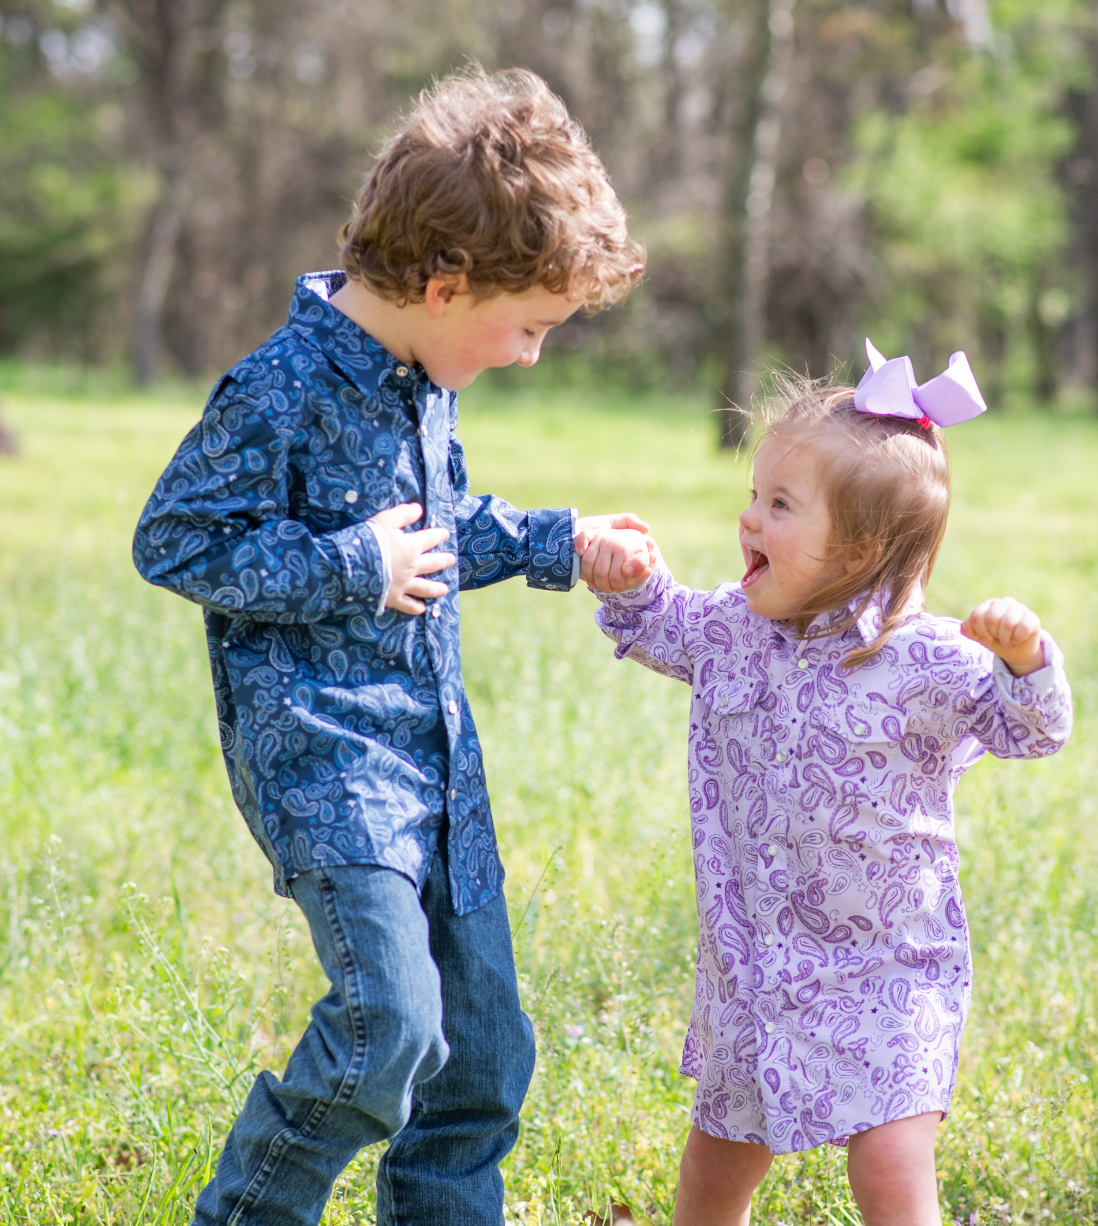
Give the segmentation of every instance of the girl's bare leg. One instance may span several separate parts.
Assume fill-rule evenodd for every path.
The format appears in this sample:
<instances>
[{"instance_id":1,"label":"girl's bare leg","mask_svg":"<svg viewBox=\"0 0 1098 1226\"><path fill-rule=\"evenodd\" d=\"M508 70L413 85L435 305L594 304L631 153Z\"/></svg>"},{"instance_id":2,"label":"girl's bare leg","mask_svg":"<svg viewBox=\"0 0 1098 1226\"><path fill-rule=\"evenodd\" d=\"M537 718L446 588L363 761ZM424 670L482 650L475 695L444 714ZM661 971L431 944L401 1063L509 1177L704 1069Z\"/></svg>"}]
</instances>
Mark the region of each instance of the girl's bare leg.
<instances>
[{"instance_id":1,"label":"girl's bare leg","mask_svg":"<svg viewBox=\"0 0 1098 1226\"><path fill-rule=\"evenodd\" d=\"M934 1155L934 1137L942 1115L936 1111L884 1124L850 1137L848 1152L848 1179L866 1226L941 1226Z\"/></svg>"},{"instance_id":2,"label":"girl's bare leg","mask_svg":"<svg viewBox=\"0 0 1098 1226\"><path fill-rule=\"evenodd\" d=\"M763 1145L717 1139L692 1126L687 1140L680 1166L680 1177L673 1220L674 1226L748 1226L752 1194L764 1177L772 1161L770 1150Z\"/></svg>"}]
</instances>

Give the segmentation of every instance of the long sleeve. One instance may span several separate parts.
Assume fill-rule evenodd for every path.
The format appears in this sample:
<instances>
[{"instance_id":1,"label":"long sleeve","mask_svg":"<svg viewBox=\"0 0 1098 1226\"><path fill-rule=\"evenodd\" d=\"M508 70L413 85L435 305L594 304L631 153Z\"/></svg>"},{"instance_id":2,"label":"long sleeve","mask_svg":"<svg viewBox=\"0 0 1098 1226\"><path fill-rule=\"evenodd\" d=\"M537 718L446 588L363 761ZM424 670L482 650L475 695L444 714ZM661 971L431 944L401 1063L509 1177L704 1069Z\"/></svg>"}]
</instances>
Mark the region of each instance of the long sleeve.
<instances>
[{"instance_id":1,"label":"long sleeve","mask_svg":"<svg viewBox=\"0 0 1098 1226\"><path fill-rule=\"evenodd\" d=\"M578 565L573 543L576 530L576 510L567 507L524 512L494 495L471 496L462 445L453 430L456 424L456 396L451 408L450 467L458 545L460 588L465 591L483 587L523 574L529 587L568 592L578 579Z\"/></svg>"},{"instance_id":2,"label":"long sleeve","mask_svg":"<svg viewBox=\"0 0 1098 1226\"><path fill-rule=\"evenodd\" d=\"M636 590L619 593L594 592L602 605L595 613L596 623L616 644L615 654L619 659L628 657L660 673L691 684L694 678L694 660L689 647L690 627L700 622L701 608L699 601L708 593L696 593L675 582L662 557L646 582Z\"/></svg>"},{"instance_id":3,"label":"long sleeve","mask_svg":"<svg viewBox=\"0 0 1098 1226\"><path fill-rule=\"evenodd\" d=\"M337 613L375 612L385 585L384 564L375 534L360 522L318 536L291 513L293 421L282 413L276 430L263 411L239 391L239 384L230 378L216 389L199 424L187 435L149 499L136 530L132 555L139 572L149 581L223 614L244 614L278 623L313 622Z\"/></svg>"},{"instance_id":4,"label":"long sleeve","mask_svg":"<svg viewBox=\"0 0 1098 1226\"><path fill-rule=\"evenodd\" d=\"M1024 677L1015 677L1000 658L981 648L966 695L944 718L948 738L972 737L994 757L1022 759L1048 756L1058 751L1069 737L1073 722L1071 691L1064 670L1063 655L1050 636L1043 632L1042 639L1046 666Z\"/></svg>"}]
</instances>

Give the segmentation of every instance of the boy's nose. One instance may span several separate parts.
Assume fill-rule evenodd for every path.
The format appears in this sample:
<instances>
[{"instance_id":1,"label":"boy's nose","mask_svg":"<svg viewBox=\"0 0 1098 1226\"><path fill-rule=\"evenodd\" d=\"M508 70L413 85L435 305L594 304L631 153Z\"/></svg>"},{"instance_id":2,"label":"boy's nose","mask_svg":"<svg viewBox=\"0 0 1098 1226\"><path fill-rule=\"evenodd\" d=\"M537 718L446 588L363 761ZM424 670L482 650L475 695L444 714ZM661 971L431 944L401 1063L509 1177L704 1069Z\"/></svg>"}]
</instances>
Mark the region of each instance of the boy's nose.
<instances>
[{"instance_id":1,"label":"boy's nose","mask_svg":"<svg viewBox=\"0 0 1098 1226\"><path fill-rule=\"evenodd\" d=\"M526 367L530 367L536 364L539 359L541 343L539 342L524 349L518 358L517 363L521 366Z\"/></svg>"}]
</instances>

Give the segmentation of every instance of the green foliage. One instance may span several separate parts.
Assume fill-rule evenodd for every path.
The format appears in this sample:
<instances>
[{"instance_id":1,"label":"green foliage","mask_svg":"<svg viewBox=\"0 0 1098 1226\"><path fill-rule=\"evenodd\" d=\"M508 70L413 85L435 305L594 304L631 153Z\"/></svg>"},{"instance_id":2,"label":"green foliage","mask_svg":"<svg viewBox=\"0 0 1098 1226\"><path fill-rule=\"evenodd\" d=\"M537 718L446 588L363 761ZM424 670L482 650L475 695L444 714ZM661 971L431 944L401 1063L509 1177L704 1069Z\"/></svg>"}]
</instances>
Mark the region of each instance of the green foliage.
<instances>
[{"instance_id":1,"label":"green foliage","mask_svg":"<svg viewBox=\"0 0 1098 1226\"><path fill-rule=\"evenodd\" d=\"M44 69L33 39L25 45L14 45L0 40L0 354L31 345L97 362L111 353L109 339L96 332L96 320L119 287L135 223L139 225L145 185L120 154L116 139L124 117L109 83L57 79ZM39 29L23 12L6 22L21 21L28 33ZM65 31L51 26L52 33L63 40Z\"/></svg>"},{"instance_id":2,"label":"green foliage","mask_svg":"<svg viewBox=\"0 0 1098 1226\"><path fill-rule=\"evenodd\" d=\"M881 277L876 306L867 326L886 344L886 352L907 351L926 363L924 378L943 365L951 350L967 347L982 366L989 399L998 402L1008 388L1021 392L1034 382L1034 325L1050 334L1072 313L1077 287L1066 258L1069 234L1067 208L1058 170L1076 137L1059 111L1064 84L1082 69L1073 51L1049 46L1050 38L1027 29L1024 13L1014 15L1019 28L1000 30L995 50L977 57L930 65L920 75L929 94L901 113L864 115L857 129L858 158L850 179L869 204L881 252Z\"/></svg>"},{"instance_id":3,"label":"green foliage","mask_svg":"<svg viewBox=\"0 0 1098 1226\"><path fill-rule=\"evenodd\" d=\"M232 806L218 749L199 610L141 583L128 559L130 533L143 498L198 410L199 399L75 399L7 369L5 413L21 434L22 457L1 462L4 497L0 513L0 1220L13 1223L183 1223L255 1070L281 1066L322 987L306 929L292 905L271 894L269 869ZM593 598L539 593L513 582L463 599L465 669L485 748L504 860L524 999L539 1032L539 1061L518 1146L507 1162L509 1221L558 1226L624 1202L639 1218L668 1224L693 1084L676 1073L692 993L695 926L685 782L686 688L614 658L592 623ZM939 1134L940 1193L948 1221L1090 1223L1098 1211L1095 1141L1098 917L1095 724L1098 702L1095 608L1098 427L1091 420L1003 415L951 432L957 494L950 530L929 600L935 611L962 615L978 598L1008 590L1038 609L1066 652L1077 699L1077 733L1061 756L1034 764L983 762L962 782L958 798L963 880L976 953L976 988L953 1113ZM524 504L633 509L648 517L677 575L700 587L740 572L734 518L744 499L744 469L715 451L704 403L478 390L463 399L463 431L475 484ZM840 1149L780 1158L757 1197L756 1222L856 1225ZM347 1170L326 1217L329 1226L372 1221L373 1149Z\"/></svg>"}]
</instances>

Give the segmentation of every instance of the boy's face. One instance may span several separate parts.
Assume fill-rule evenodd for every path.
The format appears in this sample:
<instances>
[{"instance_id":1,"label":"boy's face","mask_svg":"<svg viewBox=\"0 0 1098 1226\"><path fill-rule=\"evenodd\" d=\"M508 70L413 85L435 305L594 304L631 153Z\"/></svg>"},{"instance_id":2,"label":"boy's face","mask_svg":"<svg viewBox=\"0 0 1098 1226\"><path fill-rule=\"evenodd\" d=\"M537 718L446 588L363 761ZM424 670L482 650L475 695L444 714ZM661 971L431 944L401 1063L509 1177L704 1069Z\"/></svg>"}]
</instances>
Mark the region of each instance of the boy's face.
<instances>
[{"instance_id":1,"label":"boy's face","mask_svg":"<svg viewBox=\"0 0 1098 1226\"><path fill-rule=\"evenodd\" d=\"M436 385L456 391L466 387L485 369L512 365L533 366L538 360L542 343L549 329L567 321L583 303L565 293L553 293L539 285L518 293L501 292L489 298L479 298L434 279L428 283L425 305L430 319L421 345L414 345L416 358Z\"/></svg>"}]
</instances>

